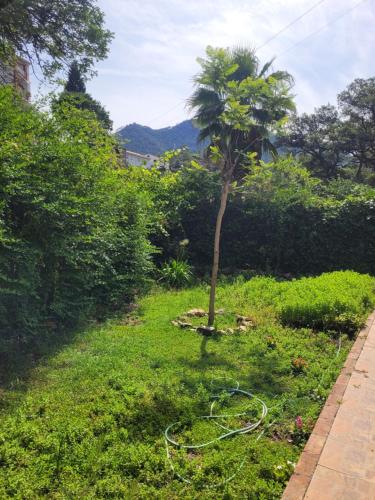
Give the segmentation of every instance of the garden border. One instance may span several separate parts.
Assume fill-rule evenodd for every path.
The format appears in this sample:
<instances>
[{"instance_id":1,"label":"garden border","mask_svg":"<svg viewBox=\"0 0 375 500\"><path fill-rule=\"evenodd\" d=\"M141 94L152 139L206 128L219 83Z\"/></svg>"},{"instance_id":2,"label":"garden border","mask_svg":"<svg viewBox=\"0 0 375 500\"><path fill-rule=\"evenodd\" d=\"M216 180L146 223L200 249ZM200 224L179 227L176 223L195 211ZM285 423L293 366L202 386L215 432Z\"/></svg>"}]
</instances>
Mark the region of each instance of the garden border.
<instances>
[{"instance_id":1,"label":"garden border","mask_svg":"<svg viewBox=\"0 0 375 500\"><path fill-rule=\"evenodd\" d=\"M322 452L340 406L342 398L347 387L351 376L371 328L375 323L375 311L373 311L368 318L366 322L366 326L360 331L349 353L342 369L320 414L309 439L306 444L293 473L282 496L282 500L301 500L304 498L320 458Z\"/></svg>"}]
</instances>

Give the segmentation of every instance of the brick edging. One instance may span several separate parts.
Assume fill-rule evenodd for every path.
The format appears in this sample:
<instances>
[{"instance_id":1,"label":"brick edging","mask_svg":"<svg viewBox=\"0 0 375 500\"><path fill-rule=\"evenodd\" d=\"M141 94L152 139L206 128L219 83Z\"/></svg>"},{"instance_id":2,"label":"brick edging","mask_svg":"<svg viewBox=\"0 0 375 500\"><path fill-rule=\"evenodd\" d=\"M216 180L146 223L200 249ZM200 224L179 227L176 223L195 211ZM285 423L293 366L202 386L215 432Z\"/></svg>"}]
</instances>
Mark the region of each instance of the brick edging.
<instances>
[{"instance_id":1,"label":"brick edging","mask_svg":"<svg viewBox=\"0 0 375 500\"><path fill-rule=\"evenodd\" d=\"M373 311L366 321L366 326L359 332L342 369L321 412L293 473L282 496L282 500L303 500L317 465L328 435L332 426L343 396L346 389L352 372L358 359L370 330L375 320L375 311Z\"/></svg>"}]
</instances>

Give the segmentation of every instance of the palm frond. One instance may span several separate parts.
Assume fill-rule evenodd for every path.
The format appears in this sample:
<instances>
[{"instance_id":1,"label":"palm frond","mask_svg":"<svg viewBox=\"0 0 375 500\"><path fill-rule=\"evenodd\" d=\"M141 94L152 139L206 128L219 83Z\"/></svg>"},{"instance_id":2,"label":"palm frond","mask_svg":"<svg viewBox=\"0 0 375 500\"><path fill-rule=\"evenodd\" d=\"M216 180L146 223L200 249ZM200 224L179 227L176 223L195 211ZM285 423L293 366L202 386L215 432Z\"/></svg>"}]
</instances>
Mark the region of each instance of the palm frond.
<instances>
[{"instance_id":1,"label":"palm frond","mask_svg":"<svg viewBox=\"0 0 375 500\"><path fill-rule=\"evenodd\" d=\"M275 57L266 63L264 65L258 75L259 78L263 78L266 74L268 70L272 65L275 59Z\"/></svg>"},{"instance_id":2,"label":"palm frond","mask_svg":"<svg viewBox=\"0 0 375 500\"><path fill-rule=\"evenodd\" d=\"M250 48L241 46L237 46L231 50L231 54L232 62L238 65L237 69L231 76L230 80L240 81L246 78L250 77L254 77L258 74L259 61L255 53L255 49Z\"/></svg>"},{"instance_id":3,"label":"palm frond","mask_svg":"<svg viewBox=\"0 0 375 500\"><path fill-rule=\"evenodd\" d=\"M294 85L294 79L292 75L286 71L282 71L280 70L272 73L267 76L266 81L270 78L272 78L278 81L282 81L286 83L291 87Z\"/></svg>"},{"instance_id":4,"label":"palm frond","mask_svg":"<svg viewBox=\"0 0 375 500\"><path fill-rule=\"evenodd\" d=\"M200 107L204 107L215 108L221 104L221 100L216 92L210 89L203 87L198 87L187 101L187 105L189 109L193 111Z\"/></svg>"}]
</instances>

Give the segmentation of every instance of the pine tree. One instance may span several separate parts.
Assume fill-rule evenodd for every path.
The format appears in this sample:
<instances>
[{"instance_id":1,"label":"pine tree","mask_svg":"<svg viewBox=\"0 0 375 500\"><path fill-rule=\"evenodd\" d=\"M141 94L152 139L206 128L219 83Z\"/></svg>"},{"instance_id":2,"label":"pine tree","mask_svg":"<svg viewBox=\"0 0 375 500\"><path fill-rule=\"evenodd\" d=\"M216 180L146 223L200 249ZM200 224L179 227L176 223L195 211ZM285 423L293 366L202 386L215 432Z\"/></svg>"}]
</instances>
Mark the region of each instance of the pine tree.
<instances>
[{"instance_id":1,"label":"pine tree","mask_svg":"<svg viewBox=\"0 0 375 500\"><path fill-rule=\"evenodd\" d=\"M86 87L77 62L75 60L70 66L68 75L68 79L65 86L65 92L73 92L86 93Z\"/></svg>"},{"instance_id":2,"label":"pine tree","mask_svg":"<svg viewBox=\"0 0 375 500\"><path fill-rule=\"evenodd\" d=\"M113 124L110 118L109 114L99 101L95 100L90 94L86 92L86 88L84 80L80 71L79 66L75 60L71 65L69 71L68 78L63 91L53 106L56 111L61 104L67 104L82 110L86 110L95 113L98 120L106 130L111 130Z\"/></svg>"}]
</instances>

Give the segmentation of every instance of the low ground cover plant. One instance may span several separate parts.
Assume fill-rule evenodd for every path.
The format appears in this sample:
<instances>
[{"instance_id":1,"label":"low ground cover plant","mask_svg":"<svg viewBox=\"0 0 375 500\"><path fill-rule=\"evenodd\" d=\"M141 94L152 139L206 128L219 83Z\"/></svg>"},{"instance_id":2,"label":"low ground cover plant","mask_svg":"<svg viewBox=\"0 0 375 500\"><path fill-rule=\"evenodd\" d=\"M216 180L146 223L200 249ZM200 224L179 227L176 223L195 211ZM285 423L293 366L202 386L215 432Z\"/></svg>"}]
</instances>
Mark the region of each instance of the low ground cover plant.
<instances>
[{"instance_id":1,"label":"low ground cover plant","mask_svg":"<svg viewBox=\"0 0 375 500\"><path fill-rule=\"evenodd\" d=\"M184 330L172 325L173 320L191 309L204 306L208 300L206 286L200 286L178 291L157 291L141 301L138 308L124 317L81 330L70 343L36 365L23 380L16 373L0 388L0 498L197 498L214 499L223 498L275 499L279 498L352 343L348 335L336 323L334 332L316 322L321 310L317 306L311 313L311 303L315 296L318 305L323 296L338 315L354 313L364 319L374 303L374 279L351 272L342 272L287 282L278 282L270 278L257 278L219 286L218 305L224 311L217 316L218 328L231 328L239 313L254 318L254 325L244 332L206 337L188 329ZM180 422L171 434L176 441L201 443L222 433L221 429L198 418L209 412L213 394L220 394L213 411L221 413L240 413L249 404L245 397L228 397L219 388L236 386L237 382L243 390L251 392L267 404L269 412L261 426L253 432L217 442L202 450L169 450L175 473L166 455L163 432L171 423ZM245 416L223 419L224 425L236 428L245 426L259 418L261 407L254 399ZM176 473L192 482L187 483L178 478ZM293 327L284 319L292 317ZM233 481L225 482L234 473Z\"/></svg>"},{"instance_id":2,"label":"low ground cover plant","mask_svg":"<svg viewBox=\"0 0 375 500\"><path fill-rule=\"evenodd\" d=\"M359 329L363 322L364 314L373 303L374 291L374 279L368 275L362 275L349 271L339 271L330 273L325 273L318 277L310 277L297 280L279 282L272 278L259 278L251 280L243 286L244 296L248 299L248 303L271 306L276 313L282 324L294 327L306 327L321 330L347 333L352 336Z\"/></svg>"}]
</instances>

